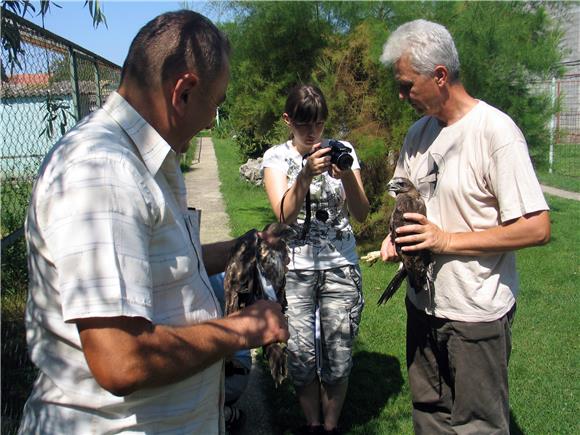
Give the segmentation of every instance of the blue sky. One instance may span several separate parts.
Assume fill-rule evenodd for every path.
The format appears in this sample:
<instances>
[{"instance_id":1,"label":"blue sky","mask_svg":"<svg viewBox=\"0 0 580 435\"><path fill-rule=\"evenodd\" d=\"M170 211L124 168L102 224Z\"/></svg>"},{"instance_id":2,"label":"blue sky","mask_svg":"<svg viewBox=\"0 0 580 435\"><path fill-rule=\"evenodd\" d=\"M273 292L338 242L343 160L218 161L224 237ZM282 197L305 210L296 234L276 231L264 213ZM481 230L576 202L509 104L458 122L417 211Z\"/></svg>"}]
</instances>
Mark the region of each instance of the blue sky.
<instances>
[{"instance_id":1,"label":"blue sky","mask_svg":"<svg viewBox=\"0 0 580 435\"><path fill-rule=\"evenodd\" d=\"M181 1L117 1L109 0L103 1L102 8L106 17L108 28L101 24L98 28L94 30L88 7L84 7L84 0L69 1L55 0L62 8L51 6L50 12L46 15L44 25L46 29L87 49L121 66L128 51L131 41L141 27L154 17L164 12L181 9ZM189 2L192 9L212 18L206 2ZM27 19L41 26L41 18L27 15Z\"/></svg>"}]
</instances>

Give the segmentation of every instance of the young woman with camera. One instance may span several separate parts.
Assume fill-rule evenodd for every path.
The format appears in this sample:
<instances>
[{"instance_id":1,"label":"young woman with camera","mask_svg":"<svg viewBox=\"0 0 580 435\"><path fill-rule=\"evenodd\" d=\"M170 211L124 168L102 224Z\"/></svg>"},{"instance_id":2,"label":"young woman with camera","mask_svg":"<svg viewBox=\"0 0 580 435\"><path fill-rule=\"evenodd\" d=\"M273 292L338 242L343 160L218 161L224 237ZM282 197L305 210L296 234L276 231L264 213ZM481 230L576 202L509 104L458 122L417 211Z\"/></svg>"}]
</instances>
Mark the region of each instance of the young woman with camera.
<instances>
[{"instance_id":1,"label":"young woman with camera","mask_svg":"<svg viewBox=\"0 0 580 435\"><path fill-rule=\"evenodd\" d=\"M306 419L306 425L300 429L302 433L338 433L338 422L346 394L352 363L352 344L357 333L364 303L361 278L355 246L355 239L349 220L350 215L362 222L368 214L369 204L363 188L358 159L351 143L321 138L329 111L321 90L311 85L301 85L292 89L287 98L283 119L291 131L291 139L266 151L263 161L265 188L272 208L279 219L291 225L297 232L297 237L289 242L291 262L288 266L286 289L290 336L288 344L290 372L300 404Z\"/></svg>"}]
</instances>

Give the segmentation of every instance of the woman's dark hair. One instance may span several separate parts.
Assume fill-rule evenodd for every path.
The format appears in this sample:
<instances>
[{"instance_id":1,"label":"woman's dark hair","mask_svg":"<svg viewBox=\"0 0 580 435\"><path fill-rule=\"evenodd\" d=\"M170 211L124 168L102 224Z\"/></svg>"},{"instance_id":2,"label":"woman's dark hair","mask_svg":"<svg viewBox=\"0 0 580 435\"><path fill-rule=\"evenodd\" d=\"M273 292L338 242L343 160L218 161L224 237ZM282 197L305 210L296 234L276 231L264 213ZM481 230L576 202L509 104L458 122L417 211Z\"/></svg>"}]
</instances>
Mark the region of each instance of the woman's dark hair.
<instances>
[{"instance_id":1,"label":"woman's dark hair","mask_svg":"<svg viewBox=\"0 0 580 435\"><path fill-rule=\"evenodd\" d=\"M297 85L289 91L285 106L285 112L293 122L309 123L313 122L326 121L328 114L328 109L326 101L322 92L318 87L311 85Z\"/></svg>"}]
</instances>

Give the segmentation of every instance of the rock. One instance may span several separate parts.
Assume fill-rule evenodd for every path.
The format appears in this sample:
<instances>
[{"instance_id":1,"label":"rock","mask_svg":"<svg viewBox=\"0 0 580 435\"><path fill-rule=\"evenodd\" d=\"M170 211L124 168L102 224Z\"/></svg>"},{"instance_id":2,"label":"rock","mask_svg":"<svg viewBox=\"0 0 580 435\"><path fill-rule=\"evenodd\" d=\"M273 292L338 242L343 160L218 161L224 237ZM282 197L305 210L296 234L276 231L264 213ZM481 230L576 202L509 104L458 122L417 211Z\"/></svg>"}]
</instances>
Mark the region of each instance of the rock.
<instances>
[{"instance_id":1,"label":"rock","mask_svg":"<svg viewBox=\"0 0 580 435\"><path fill-rule=\"evenodd\" d=\"M388 150L387 157L388 167L390 168L394 168L398 159L398 153L395 151L391 149Z\"/></svg>"},{"instance_id":2,"label":"rock","mask_svg":"<svg viewBox=\"0 0 580 435\"><path fill-rule=\"evenodd\" d=\"M261 157L257 159L250 159L244 164L240 167L239 171L242 178L251 183L257 186L261 186L263 183L263 173L261 169L262 159Z\"/></svg>"}]
</instances>

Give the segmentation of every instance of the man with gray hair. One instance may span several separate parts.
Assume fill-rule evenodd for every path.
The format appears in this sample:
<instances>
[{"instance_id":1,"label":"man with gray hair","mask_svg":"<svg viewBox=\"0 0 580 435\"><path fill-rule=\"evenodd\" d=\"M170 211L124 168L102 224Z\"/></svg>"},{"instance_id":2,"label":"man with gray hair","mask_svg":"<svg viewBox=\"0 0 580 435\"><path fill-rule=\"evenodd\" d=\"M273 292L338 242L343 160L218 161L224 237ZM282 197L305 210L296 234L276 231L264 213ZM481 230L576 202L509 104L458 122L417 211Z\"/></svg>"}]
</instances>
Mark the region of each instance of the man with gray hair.
<instances>
[{"instance_id":1,"label":"man with gray hair","mask_svg":"<svg viewBox=\"0 0 580 435\"><path fill-rule=\"evenodd\" d=\"M386 237L380 250L384 261L398 260L394 244L400 245L408 255L427 248L435 255L434 288L431 292L407 288L407 364L413 407L413 421L416 434L486 433L509 434L508 365L511 348L510 328L514 317L518 284L514 250L547 243L550 236L548 208L531 164L524 136L508 115L468 94L460 81L460 63L453 39L445 27L425 20L417 20L402 25L392 33L384 47L381 61L393 66L401 100L407 100L416 111L424 116L411 127L404 141L394 176L410 178L426 202L427 216L411 213L404 216L410 222Z\"/></svg>"},{"instance_id":2,"label":"man with gray hair","mask_svg":"<svg viewBox=\"0 0 580 435\"><path fill-rule=\"evenodd\" d=\"M224 101L229 77L229 41L212 22L199 14L186 10L166 13L148 22L134 38L122 71L120 87L107 98L105 105L82 120L55 145L44 161L34 187L25 227L29 257L29 295L26 310L27 338L31 359L40 371L23 413L19 434L101 434L108 433L223 434L224 359L238 350L289 340L287 325L278 303L261 301L225 319L207 275L223 271L232 240L201 246L199 234L199 214L187 207L185 184L179 166L179 155L186 151L193 136L212 122L218 105ZM258 234L267 240L272 236L266 232Z\"/></svg>"}]
</instances>

